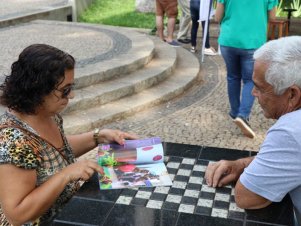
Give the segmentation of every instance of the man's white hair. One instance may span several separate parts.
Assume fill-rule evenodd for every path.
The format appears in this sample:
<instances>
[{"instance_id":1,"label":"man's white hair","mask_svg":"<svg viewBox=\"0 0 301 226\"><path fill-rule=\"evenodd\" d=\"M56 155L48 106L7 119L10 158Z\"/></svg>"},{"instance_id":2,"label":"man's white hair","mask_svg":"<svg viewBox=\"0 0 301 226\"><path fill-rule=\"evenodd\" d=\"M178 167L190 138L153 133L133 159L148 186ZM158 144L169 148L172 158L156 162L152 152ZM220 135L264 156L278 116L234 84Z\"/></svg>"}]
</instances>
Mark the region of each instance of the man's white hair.
<instances>
[{"instance_id":1,"label":"man's white hair","mask_svg":"<svg viewBox=\"0 0 301 226\"><path fill-rule=\"evenodd\" d=\"M290 36L267 42L254 53L254 60L259 61L266 63L268 66L265 76L266 81L273 86L275 94L279 95L283 94L286 89L292 85L296 85L301 89L301 36Z\"/></svg>"}]
</instances>

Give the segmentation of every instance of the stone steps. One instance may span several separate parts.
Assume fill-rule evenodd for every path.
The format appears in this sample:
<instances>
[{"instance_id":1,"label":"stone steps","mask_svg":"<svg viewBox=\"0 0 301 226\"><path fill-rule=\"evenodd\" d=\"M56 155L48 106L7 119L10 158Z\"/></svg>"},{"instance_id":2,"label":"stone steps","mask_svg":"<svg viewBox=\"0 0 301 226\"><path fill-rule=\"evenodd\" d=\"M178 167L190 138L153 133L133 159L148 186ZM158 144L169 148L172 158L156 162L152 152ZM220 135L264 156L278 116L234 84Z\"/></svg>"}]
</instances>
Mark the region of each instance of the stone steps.
<instances>
[{"instance_id":1,"label":"stone steps","mask_svg":"<svg viewBox=\"0 0 301 226\"><path fill-rule=\"evenodd\" d=\"M185 49L181 48L176 48L177 56L177 63L174 72L162 82L138 93L101 105L92 107L83 111L73 111L66 115L63 115L64 121L64 126L66 133L73 134L90 130L93 128L101 126L114 120L126 117L147 108L169 100L184 92L186 88L187 90L197 78L199 71L199 62L197 58Z\"/></svg>"},{"instance_id":2,"label":"stone steps","mask_svg":"<svg viewBox=\"0 0 301 226\"><path fill-rule=\"evenodd\" d=\"M111 48L105 49L101 55L92 56L88 58L77 60L76 67L76 76L75 78L76 88L82 88L97 83L113 79L114 78L119 78L142 68L146 65L153 59L155 51L155 46L153 40L148 36L142 33L134 32L121 27L108 26L102 25L102 26L90 24L76 23L72 23L72 26L84 29L88 29L94 31L107 35L110 40L106 40L106 44L111 46ZM43 20L39 22L45 23ZM98 44L102 45L104 44L100 43Z\"/></svg>"},{"instance_id":3,"label":"stone steps","mask_svg":"<svg viewBox=\"0 0 301 226\"><path fill-rule=\"evenodd\" d=\"M155 57L144 67L135 71L125 74L118 69L119 74L117 79L115 75L111 75L112 79L104 81L94 85L93 83L88 86L86 84L84 88L75 90L75 98L70 101L64 112L64 114L77 110L83 110L92 105L101 105L138 92L157 84L167 78L174 70L177 57L176 50L168 45L157 39L153 39L153 43L155 43ZM78 77L75 82L78 83ZM110 72L114 72L112 68Z\"/></svg>"}]
</instances>

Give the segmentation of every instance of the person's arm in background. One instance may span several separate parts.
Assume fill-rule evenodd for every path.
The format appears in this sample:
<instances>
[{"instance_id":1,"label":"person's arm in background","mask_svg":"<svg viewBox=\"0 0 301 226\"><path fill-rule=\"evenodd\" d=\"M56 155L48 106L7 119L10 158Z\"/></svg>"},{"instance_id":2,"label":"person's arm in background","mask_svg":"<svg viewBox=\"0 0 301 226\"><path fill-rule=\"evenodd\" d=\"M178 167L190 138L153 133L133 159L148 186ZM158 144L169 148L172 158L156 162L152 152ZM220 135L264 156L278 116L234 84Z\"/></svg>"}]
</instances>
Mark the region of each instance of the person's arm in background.
<instances>
[{"instance_id":1,"label":"person's arm in background","mask_svg":"<svg viewBox=\"0 0 301 226\"><path fill-rule=\"evenodd\" d=\"M219 23L221 22L224 16L224 4L218 2L217 5L215 16L215 21Z\"/></svg>"},{"instance_id":2,"label":"person's arm in background","mask_svg":"<svg viewBox=\"0 0 301 226\"><path fill-rule=\"evenodd\" d=\"M275 7L269 11L268 16L268 20L271 21L276 19L276 7Z\"/></svg>"},{"instance_id":3,"label":"person's arm in background","mask_svg":"<svg viewBox=\"0 0 301 226\"><path fill-rule=\"evenodd\" d=\"M276 13L278 2L279 4L278 0L269 0L268 3L268 20L271 21L276 19Z\"/></svg>"}]
</instances>

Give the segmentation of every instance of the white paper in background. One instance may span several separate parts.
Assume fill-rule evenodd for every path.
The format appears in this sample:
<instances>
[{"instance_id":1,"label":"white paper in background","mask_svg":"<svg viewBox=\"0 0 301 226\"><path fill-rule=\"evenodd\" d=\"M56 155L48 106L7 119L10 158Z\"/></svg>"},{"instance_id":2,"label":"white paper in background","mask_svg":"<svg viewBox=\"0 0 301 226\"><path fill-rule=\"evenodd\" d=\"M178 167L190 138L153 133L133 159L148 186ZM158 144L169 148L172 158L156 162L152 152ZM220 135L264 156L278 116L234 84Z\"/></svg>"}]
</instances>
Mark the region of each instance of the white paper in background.
<instances>
[{"instance_id":1,"label":"white paper in background","mask_svg":"<svg viewBox=\"0 0 301 226\"><path fill-rule=\"evenodd\" d=\"M214 10L212 6L211 8L210 13L210 15L208 18L210 3L210 0L201 0L200 4L199 17L199 22L208 20L209 17L210 20L215 14L215 8Z\"/></svg>"}]
</instances>

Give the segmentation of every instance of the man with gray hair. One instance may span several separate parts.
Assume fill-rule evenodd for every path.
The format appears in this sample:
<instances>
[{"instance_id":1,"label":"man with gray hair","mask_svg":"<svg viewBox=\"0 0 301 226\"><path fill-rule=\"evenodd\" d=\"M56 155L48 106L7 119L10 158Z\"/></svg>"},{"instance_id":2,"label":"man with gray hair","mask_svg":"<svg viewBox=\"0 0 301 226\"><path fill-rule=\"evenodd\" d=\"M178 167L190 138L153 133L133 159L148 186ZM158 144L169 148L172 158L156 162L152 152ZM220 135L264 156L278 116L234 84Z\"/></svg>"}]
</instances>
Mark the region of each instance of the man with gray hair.
<instances>
[{"instance_id":1,"label":"man with gray hair","mask_svg":"<svg viewBox=\"0 0 301 226\"><path fill-rule=\"evenodd\" d=\"M205 176L208 186L220 187L237 180L235 188L235 201L238 206L245 209L258 209L269 206L273 202L279 202L288 194L292 200L299 225L301 224L301 119L301 36L291 36L272 41L265 44L254 53L255 62L253 75L254 87L252 93L257 99L263 111L264 116L267 118L277 119L276 123L269 129L257 156L240 159L233 161L227 161L223 160L209 165L206 171Z\"/></svg>"}]
</instances>

